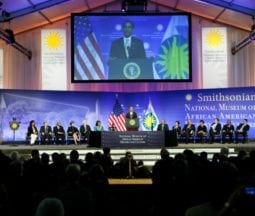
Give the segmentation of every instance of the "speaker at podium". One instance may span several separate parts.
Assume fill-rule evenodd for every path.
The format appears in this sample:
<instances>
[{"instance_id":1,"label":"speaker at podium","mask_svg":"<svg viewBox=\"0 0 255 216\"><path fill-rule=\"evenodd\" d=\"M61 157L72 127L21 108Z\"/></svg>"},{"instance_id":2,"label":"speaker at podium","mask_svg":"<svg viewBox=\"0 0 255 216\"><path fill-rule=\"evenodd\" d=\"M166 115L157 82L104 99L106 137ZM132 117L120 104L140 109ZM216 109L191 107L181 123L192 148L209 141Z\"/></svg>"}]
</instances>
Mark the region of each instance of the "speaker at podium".
<instances>
[{"instance_id":1,"label":"speaker at podium","mask_svg":"<svg viewBox=\"0 0 255 216\"><path fill-rule=\"evenodd\" d=\"M125 124L127 131L138 131L139 127L139 119L137 118L126 118L125 120Z\"/></svg>"},{"instance_id":2,"label":"speaker at podium","mask_svg":"<svg viewBox=\"0 0 255 216\"><path fill-rule=\"evenodd\" d=\"M150 59L146 58L138 58L134 59L113 59L108 62L109 66L109 70L108 77L109 80L149 80L154 79L153 72L153 68L152 66L153 60L151 57Z\"/></svg>"}]
</instances>

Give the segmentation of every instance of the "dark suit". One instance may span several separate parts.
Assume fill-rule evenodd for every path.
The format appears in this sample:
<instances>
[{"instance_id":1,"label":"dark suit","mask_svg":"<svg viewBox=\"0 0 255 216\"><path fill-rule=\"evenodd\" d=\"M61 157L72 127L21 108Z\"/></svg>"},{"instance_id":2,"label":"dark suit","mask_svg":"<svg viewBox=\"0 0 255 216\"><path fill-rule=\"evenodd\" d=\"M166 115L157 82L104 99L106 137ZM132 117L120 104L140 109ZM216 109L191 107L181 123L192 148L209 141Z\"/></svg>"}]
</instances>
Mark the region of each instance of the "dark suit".
<instances>
[{"instance_id":1,"label":"dark suit","mask_svg":"<svg viewBox=\"0 0 255 216\"><path fill-rule=\"evenodd\" d=\"M65 140L65 131L63 127L61 126L54 126L53 131L55 138L56 144L64 144Z\"/></svg>"},{"instance_id":2,"label":"dark suit","mask_svg":"<svg viewBox=\"0 0 255 216\"><path fill-rule=\"evenodd\" d=\"M160 123L157 128L158 131L169 131L169 128L168 124L164 124Z\"/></svg>"},{"instance_id":3,"label":"dark suit","mask_svg":"<svg viewBox=\"0 0 255 216\"><path fill-rule=\"evenodd\" d=\"M46 126L45 128L45 126L41 126L40 131L41 144L46 144L46 140L49 142L47 143L51 143L52 137L52 128L50 126Z\"/></svg>"},{"instance_id":4,"label":"dark suit","mask_svg":"<svg viewBox=\"0 0 255 216\"><path fill-rule=\"evenodd\" d=\"M226 124L223 126L222 133L222 141L224 144L226 140L226 136L229 136L229 141L230 143L233 142L234 128L233 124Z\"/></svg>"},{"instance_id":5,"label":"dark suit","mask_svg":"<svg viewBox=\"0 0 255 216\"><path fill-rule=\"evenodd\" d=\"M218 135L222 134L221 133L221 124L219 123L217 123L215 127L215 132L212 127L213 127L215 123L212 123L210 129L209 133L210 135L210 143L212 143L216 140L214 139L215 137L213 136Z\"/></svg>"},{"instance_id":6,"label":"dark suit","mask_svg":"<svg viewBox=\"0 0 255 216\"><path fill-rule=\"evenodd\" d=\"M91 127L88 125L85 126L83 125L80 126L80 131L81 137L83 140L83 141L87 143L89 139L89 135L91 131Z\"/></svg>"},{"instance_id":7,"label":"dark suit","mask_svg":"<svg viewBox=\"0 0 255 216\"><path fill-rule=\"evenodd\" d=\"M189 137L194 136L195 134L195 125L193 124L185 124L183 129L182 130L182 136L186 137L185 138L185 142L188 143L189 141Z\"/></svg>"},{"instance_id":8,"label":"dark suit","mask_svg":"<svg viewBox=\"0 0 255 216\"><path fill-rule=\"evenodd\" d=\"M249 132L250 126L247 124L245 125L242 123L238 125L235 132L236 143L238 143L238 136L240 135L244 136L243 137L242 143L245 143L247 140L248 130ZM242 131L238 131L240 130L242 129Z\"/></svg>"},{"instance_id":9,"label":"dark suit","mask_svg":"<svg viewBox=\"0 0 255 216\"><path fill-rule=\"evenodd\" d=\"M175 127L174 125L172 128L173 132L177 135L178 138L181 134L181 126Z\"/></svg>"},{"instance_id":10,"label":"dark suit","mask_svg":"<svg viewBox=\"0 0 255 216\"><path fill-rule=\"evenodd\" d=\"M35 126L33 131L33 128L30 126L29 125L27 132L27 136L30 137L32 133L33 134L38 134L37 126L36 128Z\"/></svg>"},{"instance_id":11,"label":"dark suit","mask_svg":"<svg viewBox=\"0 0 255 216\"><path fill-rule=\"evenodd\" d=\"M199 125L197 128L197 135L201 143L205 143L203 142L206 141L207 132L207 128L206 125Z\"/></svg>"},{"instance_id":12,"label":"dark suit","mask_svg":"<svg viewBox=\"0 0 255 216\"><path fill-rule=\"evenodd\" d=\"M131 40L131 45L129 49L128 48L129 58L145 58L145 50L143 44L143 42L139 39L135 37L132 37ZM125 50L124 41L123 37L118 39L112 42L110 53L110 58L120 58L125 59L127 58Z\"/></svg>"},{"instance_id":13,"label":"dark suit","mask_svg":"<svg viewBox=\"0 0 255 216\"><path fill-rule=\"evenodd\" d=\"M136 119L137 117L137 116L136 112L133 112L131 116L131 114L129 111L126 115L126 118L131 119Z\"/></svg>"}]
</instances>

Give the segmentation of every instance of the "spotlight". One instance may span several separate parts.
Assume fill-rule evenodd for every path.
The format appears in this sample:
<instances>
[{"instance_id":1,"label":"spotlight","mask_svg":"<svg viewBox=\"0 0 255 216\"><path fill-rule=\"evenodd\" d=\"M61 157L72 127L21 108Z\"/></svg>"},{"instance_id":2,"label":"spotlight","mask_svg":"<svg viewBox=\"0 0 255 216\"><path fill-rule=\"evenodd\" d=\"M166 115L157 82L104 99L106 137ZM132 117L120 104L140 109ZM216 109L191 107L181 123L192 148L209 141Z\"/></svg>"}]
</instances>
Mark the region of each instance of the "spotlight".
<instances>
[{"instance_id":1,"label":"spotlight","mask_svg":"<svg viewBox=\"0 0 255 216\"><path fill-rule=\"evenodd\" d=\"M5 31L8 35L8 40L10 45L11 44L15 43L15 39L13 31L10 29L5 29Z\"/></svg>"}]
</instances>

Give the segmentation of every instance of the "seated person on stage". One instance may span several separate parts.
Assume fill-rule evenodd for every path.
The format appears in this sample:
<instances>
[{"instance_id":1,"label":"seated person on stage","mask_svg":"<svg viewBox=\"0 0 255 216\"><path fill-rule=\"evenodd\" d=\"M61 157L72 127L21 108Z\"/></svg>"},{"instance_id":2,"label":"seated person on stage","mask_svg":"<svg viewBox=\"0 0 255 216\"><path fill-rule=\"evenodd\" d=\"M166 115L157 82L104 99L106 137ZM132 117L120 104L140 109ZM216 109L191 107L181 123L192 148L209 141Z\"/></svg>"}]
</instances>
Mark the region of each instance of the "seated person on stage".
<instances>
[{"instance_id":1,"label":"seated person on stage","mask_svg":"<svg viewBox=\"0 0 255 216\"><path fill-rule=\"evenodd\" d=\"M183 129L182 130L181 135L185 137L185 143L187 144L189 141L189 137L194 136L195 134L195 128L194 124L193 124L191 119L189 119L187 123L188 124L185 124Z\"/></svg>"},{"instance_id":2,"label":"seated person on stage","mask_svg":"<svg viewBox=\"0 0 255 216\"><path fill-rule=\"evenodd\" d=\"M89 135L91 131L91 127L90 126L87 122L87 120L84 120L82 125L80 127L80 133L81 137L80 140L81 138L83 142L87 143L89 138Z\"/></svg>"},{"instance_id":3,"label":"seated person on stage","mask_svg":"<svg viewBox=\"0 0 255 216\"><path fill-rule=\"evenodd\" d=\"M163 118L161 122L157 127L157 131L169 131L169 129L168 125L164 119Z\"/></svg>"},{"instance_id":4,"label":"seated person on stage","mask_svg":"<svg viewBox=\"0 0 255 216\"><path fill-rule=\"evenodd\" d=\"M65 142L65 131L63 127L62 128L61 124L59 120L56 124L56 126L54 126L53 131L55 138L56 145L57 144L64 144Z\"/></svg>"},{"instance_id":5,"label":"seated person on stage","mask_svg":"<svg viewBox=\"0 0 255 216\"><path fill-rule=\"evenodd\" d=\"M75 128L74 121L72 121L71 120L70 125L67 130L67 133L69 137L72 137L75 145L78 145L79 139L79 132L77 128L76 126Z\"/></svg>"},{"instance_id":6,"label":"seated person on stage","mask_svg":"<svg viewBox=\"0 0 255 216\"><path fill-rule=\"evenodd\" d=\"M109 131L117 131L117 128L113 122L109 127L109 129L108 127Z\"/></svg>"},{"instance_id":7,"label":"seated person on stage","mask_svg":"<svg viewBox=\"0 0 255 216\"><path fill-rule=\"evenodd\" d=\"M181 132L181 130L180 121L176 121L173 127L172 128L173 132L176 133L178 139L179 136L180 138Z\"/></svg>"},{"instance_id":8,"label":"seated person on stage","mask_svg":"<svg viewBox=\"0 0 255 216\"><path fill-rule=\"evenodd\" d=\"M226 121L228 122L223 126L222 133L222 143L225 143L226 141L226 136L229 136L229 143L232 143L233 141L234 129L234 125L232 124L230 119Z\"/></svg>"},{"instance_id":9,"label":"seated person on stage","mask_svg":"<svg viewBox=\"0 0 255 216\"><path fill-rule=\"evenodd\" d=\"M219 119L217 118L215 118L213 123L211 124L209 133L210 135L210 143L214 143L215 139L215 135L220 135L221 133L221 124L219 123Z\"/></svg>"},{"instance_id":10,"label":"seated person on stage","mask_svg":"<svg viewBox=\"0 0 255 216\"><path fill-rule=\"evenodd\" d=\"M207 135L207 127L204 123L204 120L200 120L199 122L199 126L197 128L197 136L201 144L202 143L204 142L204 139Z\"/></svg>"},{"instance_id":11,"label":"seated person on stage","mask_svg":"<svg viewBox=\"0 0 255 216\"><path fill-rule=\"evenodd\" d=\"M235 139L237 144L239 140L238 141L238 136L240 135L244 136L243 137L242 143L245 143L247 140L248 130L249 132L250 127L248 123L248 120L247 119L243 119L243 123L240 123L237 127L235 133Z\"/></svg>"},{"instance_id":12,"label":"seated person on stage","mask_svg":"<svg viewBox=\"0 0 255 216\"><path fill-rule=\"evenodd\" d=\"M45 121L42 126L41 125L40 132L41 144L43 145L47 144L51 144L52 140L52 130L51 125L50 127L46 121Z\"/></svg>"},{"instance_id":13,"label":"seated person on stage","mask_svg":"<svg viewBox=\"0 0 255 216\"><path fill-rule=\"evenodd\" d=\"M97 120L94 128L94 131L104 131L104 129L102 125L101 126L101 121L99 120Z\"/></svg>"},{"instance_id":14,"label":"seated person on stage","mask_svg":"<svg viewBox=\"0 0 255 216\"><path fill-rule=\"evenodd\" d=\"M34 145L36 141L38 136L38 132L37 128L35 124L35 121L33 120L31 120L29 124L29 126L27 130L27 137L31 138L30 139L30 145Z\"/></svg>"}]
</instances>

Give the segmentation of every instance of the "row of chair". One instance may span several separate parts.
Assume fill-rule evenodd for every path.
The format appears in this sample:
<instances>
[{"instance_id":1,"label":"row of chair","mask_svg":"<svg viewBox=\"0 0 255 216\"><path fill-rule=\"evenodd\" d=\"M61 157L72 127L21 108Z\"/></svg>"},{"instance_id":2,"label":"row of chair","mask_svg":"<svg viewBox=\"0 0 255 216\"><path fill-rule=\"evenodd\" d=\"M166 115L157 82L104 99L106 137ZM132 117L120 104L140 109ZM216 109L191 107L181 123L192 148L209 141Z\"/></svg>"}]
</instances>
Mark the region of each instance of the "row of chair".
<instances>
[{"instance_id":1,"label":"row of chair","mask_svg":"<svg viewBox=\"0 0 255 216\"><path fill-rule=\"evenodd\" d=\"M224 136L221 131L221 133L213 135L214 141L217 143L221 143L223 144L227 142L228 143L237 143L240 141L240 137L242 139L242 143L248 143L249 139L248 138L248 133L244 134L232 134L232 141L231 138L228 134ZM210 140L210 136L207 132L203 135L202 136L195 133L196 134L194 134L187 136L184 134L177 134L177 139L179 143L195 143L193 144L200 143L212 143Z\"/></svg>"},{"instance_id":2,"label":"row of chair","mask_svg":"<svg viewBox=\"0 0 255 216\"><path fill-rule=\"evenodd\" d=\"M54 134L46 135L48 136L43 136L40 134L38 134L36 142L36 144L41 145L67 145L74 144L74 142L73 137L68 135L60 136L55 136ZM79 134L79 144L88 144L89 140L89 136L83 136ZM29 145L30 141L30 137L26 135L26 141Z\"/></svg>"}]
</instances>

